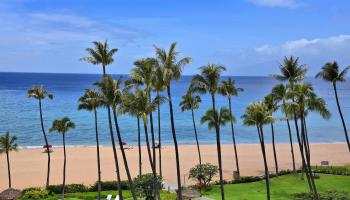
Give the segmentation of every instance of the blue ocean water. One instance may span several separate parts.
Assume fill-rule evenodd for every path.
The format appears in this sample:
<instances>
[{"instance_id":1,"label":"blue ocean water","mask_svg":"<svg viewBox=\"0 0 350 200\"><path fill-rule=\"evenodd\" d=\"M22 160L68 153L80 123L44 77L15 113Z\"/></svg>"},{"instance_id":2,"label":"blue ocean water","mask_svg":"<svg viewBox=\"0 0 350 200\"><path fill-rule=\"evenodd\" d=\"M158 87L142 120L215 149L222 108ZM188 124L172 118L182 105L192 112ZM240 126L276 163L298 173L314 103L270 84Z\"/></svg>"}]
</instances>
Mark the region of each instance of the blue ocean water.
<instances>
[{"instance_id":1,"label":"blue ocean water","mask_svg":"<svg viewBox=\"0 0 350 200\"><path fill-rule=\"evenodd\" d=\"M17 135L19 146L40 146L44 143L40 127L38 104L36 100L27 98L27 91L33 84L43 84L54 96L54 100L44 100L43 105L43 111L45 127L47 131L53 120L68 115L76 124L76 128L67 134L67 144L72 145L93 145L95 141L93 116L91 112L77 110L78 99L83 93L84 89L92 87L92 83L101 79L101 75L85 74L56 74L34 73L0 73L0 133L7 131ZM249 102L260 100L269 93L272 87L277 81L270 77L233 77L238 87L244 88L244 92L233 99L233 112L237 119L237 123L235 126L238 143L258 143L258 137L255 128L243 126L240 118ZM316 92L327 101L327 105L333 116L328 120L324 120L316 114L311 114L307 119L307 125L310 142L317 143L344 142L344 136L336 106L332 86L328 83L310 77L308 81L313 83ZM172 94L174 109L176 130L179 144L190 144L194 143L193 127L190 112L181 112L178 105L191 80L191 76L185 76L180 80L172 83ZM208 95L204 95L199 109L195 113L200 142L208 144L215 143L215 137L214 130L208 130L206 125L200 125L199 121L200 117L211 105L211 100ZM120 116L119 122L123 139L128 143L137 143L137 122L135 118L128 116ZM339 96L342 108L347 125L350 129L350 82L339 84ZM172 144L168 103L161 106L161 124L163 144ZM100 136L102 144L110 144L110 139L107 127L107 115L104 109L98 110ZM286 122L277 122L275 126L276 138L277 143L287 143L288 139ZM232 143L230 126L222 127L221 134L222 143ZM56 145L61 145L61 137L56 133L49 133L49 143ZM227 99L218 95L217 102L219 107L228 105ZM271 142L270 126L265 126L265 134L267 142ZM155 129L157 131L157 114L154 113Z\"/></svg>"}]
</instances>

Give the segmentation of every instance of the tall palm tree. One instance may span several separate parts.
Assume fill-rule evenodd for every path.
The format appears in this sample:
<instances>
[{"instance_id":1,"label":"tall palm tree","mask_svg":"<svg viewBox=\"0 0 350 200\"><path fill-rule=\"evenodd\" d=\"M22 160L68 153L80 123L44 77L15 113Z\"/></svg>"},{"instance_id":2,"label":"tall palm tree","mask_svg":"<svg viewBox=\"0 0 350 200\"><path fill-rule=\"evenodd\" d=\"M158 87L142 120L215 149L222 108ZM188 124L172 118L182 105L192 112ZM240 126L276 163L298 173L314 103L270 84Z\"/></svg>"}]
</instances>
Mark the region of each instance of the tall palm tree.
<instances>
[{"instance_id":1,"label":"tall palm tree","mask_svg":"<svg viewBox=\"0 0 350 200\"><path fill-rule=\"evenodd\" d=\"M44 126L42 108L42 101L47 98L48 99L53 99L53 95L47 91L45 87L42 85L39 86L33 85L31 89L29 89L27 93L29 98L33 98L37 99L39 104L39 108L40 118L41 128L44 138L46 148L46 152L48 157L47 172L46 187L50 186L49 185L50 175L50 160L51 162L50 156L50 152L49 145L47 137Z\"/></svg>"},{"instance_id":2,"label":"tall palm tree","mask_svg":"<svg viewBox=\"0 0 350 200\"><path fill-rule=\"evenodd\" d=\"M135 93L133 93L126 89L126 90L123 91L121 98L122 98L121 101L122 102L121 106L119 110L121 113L128 114L132 116L136 116L137 120L138 134L138 149L139 159L138 157L139 165L139 177L141 177L142 173L142 161L141 142L140 122L141 115L138 111L137 109L138 105L137 105ZM136 88L136 90L139 90L139 88Z\"/></svg>"},{"instance_id":3,"label":"tall palm tree","mask_svg":"<svg viewBox=\"0 0 350 200\"><path fill-rule=\"evenodd\" d=\"M63 144L64 157L63 174L62 193L62 197L61 195L62 200L64 200L65 183L66 179L66 140L65 136L67 132L71 129L75 128L75 124L67 117L65 117L59 120L54 120L52 124L52 126L49 130L49 132L53 132L55 131L62 134Z\"/></svg>"},{"instance_id":4,"label":"tall palm tree","mask_svg":"<svg viewBox=\"0 0 350 200\"><path fill-rule=\"evenodd\" d=\"M86 50L90 56L81 58L82 59L79 60L88 62L92 64L97 65L101 64L103 69L103 75L106 75L106 67L114 61L113 56L118 50L119 49L115 48L110 49L109 46L106 39L106 41L104 42L95 41L93 42L94 48L86 48Z\"/></svg>"},{"instance_id":5,"label":"tall palm tree","mask_svg":"<svg viewBox=\"0 0 350 200\"><path fill-rule=\"evenodd\" d=\"M191 88L195 91L203 94L204 93L209 93L211 97L212 101L212 110L215 111L216 109L215 96L219 88L220 78L222 72L226 70L227 69L223 66L214 64L209 64L200 68L201 74L200 74L193 76L191 84ZM221 195L222 199L223 200L225 199L224 192L224 188L222 168L221 150L220 135L220 131L219 122L218 122L213 125L215 125L216 135L217 151L218 157L219 171ZM213 117L216 121L219 117ZM215 115L218 113L214 112L213 114Z\"/></svg>"},{"instance_id":6,"label":"tall palm tree","mask_svg":"<svg viewBox=\"0 0 350 200\"><path fill-rule=\"evenodd\" d=\"M300 134L298 122L299 116L300 115L295 108L294 104L295 102L295 98L293 94L293 90L295 89L294 85L303 80L304 80L307 70L306 66L302 64L299 64L299 58L294 58L292 55L290 58L286 57L284 59L284 63L279 66L281 74L280 75L276 74L272 76L278 80L284 82L288 82L289 92L287 92L293 95L288 95L292 101L293 102L286 107L290 107L290 108L289 112L292 113L296 132L297 137L299 146L299 148L302 160L302 168L303 170L306 174L308 182L309 187L311 192L313 191L312 184L312 180L311 173L308 169L307 171L306 163L304 155L304 150L303 143L300 139Z\"/></svg>"},{"instance_id":7,"label":"tall palm tree","mask_svg":"<svg viewBox=\"0 0 350 200\"><path fill-rule=\"evenodd\" d=\"M284 84L278 84L274 86L272 90L271 95L273 95L276 100L280 102L279 108L280 107L282 111L282 112L285 116L285 121L286 119L288 130L290 143L292 162L293 172L296 173L295 160L294 153L293 142L290 124L289 120L291 119L291 114L289 113L288 112L286 108L287 104L286 105L287 97L287 89Z\"/></svg>"},{"instance_id":8,"label":"tall palm tree","mask_svg":"<svg viewBox=\"0 0 350 200\"><path fill-rule=\"evenodd\" d=\"M270 94L264 98L264 102L268 111L269 112L273 113L277 111L278 109L278 107L277 102L273 95ZM271 126L272 140L273 150L275 166L276 175L278 175L279 171L278 170L278 163L276 151L275 142L275 138L274 125L273 121L271 121L270 126Z\"/></svg>"},{"instance_id":9,"label":"tall palm tree","mask_svg":"<svg viewBox=\"0 0 350 200\"><path fill-rule=\"evenodd\" d=\"M149 100L149 96L145 91L138 88L135 88L135 94L131 94L131 95L127 93L123 96L123 105L124 109L128 109L126 110L133 109L137 115L141 117L143 121L147 151L149 160L153 175L153 184L155 187L154 197L152 198L156 199L156 197L160 199L159 193L158 190L156 182L156 173L155 166L153 162L150 144L148 134L148 127L147 129L148 117L149 113L154 111L156 104L155 102L150 102ZM129 108L132 106L134 108Z\"/></svg>"},{"instance_id":10,"label":"tall palm tree","mask_svg":"<svg viewBox=\"0 0 350 200\"><path fill-rule=\"evenodd\" d=\"M10 161L9 158L9 154L11 151L15 151L19 150L17 148L18 146L16 142L17 138L14 134L12 137L9 133L10 132L6 132L5 134L0 137L0 155L4 153L6 154L8 171L8 180L9 188L13 187L12 186L11 181Z\"/></svg>"},{"instance_id":11,"label":"tall palm tree","mask_svg":"<svg viewBox=\"0 0 350 200\"><path fill-rule=\"evenodd\" d=\"M245 113L242 117L243 121L243 124L247 126L256 126L257 128L260 143L264 162L265 176L266 185L267 197L268 200L270 199L270 187L269 174L266 157L266 153L265 146L263 130L263 125L268 124L269 124L274 121L274 120L271 114L272 114L267 108L264 102L254 102L256 103L251 103L246 109Z\"/></svg>"},{"instance_id":12,"label":"tall palm tree","mask_svg":"<svg viewBox=\"0 0 350 200\"><path fill-rule=\"evenodd\" d=\"M86 50L90 56L81 58L80 60L83 61L90 63L94 65L98 65L100 64L102 65L103 73L103 77L102 81L98 83L95 83L95 85L99 85L102 94L108 90L106 87L107 85L104 86L103 82L108 82L103 79L107 76L106 69L107 66L113 63L114 60L113 55L119 50L115 48L110 49L108 44L106 40L105 42L94 41L93 44L94 44L94 48L86 48ZM115 146L114 136L113 132L111 114L111 108L107 101L105 97L102 99L103 106L107 108L108 120L108 126L110 134L113 152L116 170L117 178L117 187L118 193L121 199L122 200L123 200L120 175L118 159L117 158L117 154Z\"/></svg>"},{"instance_id":13,"label":"tall palm tree","mask_svg":"<svg viewBox=\"0 0 350 200\"><path fill-rule=\"evenodd\" d=\"M316 110L315 105L311 105L309 104L314 103L317 96L313 90L312 84L306 83L302 83L300 84L295 84L291 89L288 95L293 98L293 102L291 103L294 114L296 118L300 119L301 125L301 136L297 132L297 137L299 145L302 158L303 169L306 174L308 181L310 190L314 195L316 199L319 199L316 186L314 181L314 177L311 171L310 160L310 156L305 130L305 117L307 113L308 106L311 109ZM319 113L322 115L323 110ZM320 104L315 104L318 105Z\"/></svg>"},{"instance_id":14,"label":"tall palm tree","mask_svg":"<svg viewBox=\"0 0 350 200\"><path fill-rule=\"evenodd\" d=\"M165 98L160 94L166 89L165 84L163 78L163 73L162 68L158 66L155 71L155 72L152 85L153 87L153 91L157 92L156 93L156 99L160 100ZM163 101L157 101L157 108L158 126L158 143L159 165L159 174L162 178L162 155L161 150L162 148L161 143L162 145L161 134L161 123L160 106L162 102Z\"/></svg>"},{"instance_id":15,"label":"tall palm tree","mask_svg":"<svg viewBox=\"0 0 350 200\"><path fill-rule=\"evenodd\" d=\"M101 95L97 91L89 89L86 89L84 94L83 96L79 98L79 101L78 110L84 110L91 111L94 113L95 131L96 142L97 158L97 169L98 179L97 183L98 187L98 200L102 199L101 198L101 175L100 154L99 141L98 126L98 122L97 109L101 104L102 99Z\"/></svg>"},{"instance_id":16,"label":"tall palm tree","mask_svg":"<svg viewBox=\"0 0 350 200\"><path fill-rule=\"evenodd\" d=\"M150 97L147 99L151 102L152 100L151 93L153 85L155 72L157 65L157 60L153 58L144 58L137 60L134 62L135 68L131 68L131 75L130 73L131 78L129 81L140 85L144 85L146 94ZM151 134L152 144L152 148L153 164L156 165L155 141L153 121L153 116L151 111L149 114L150 122ZM156 166L153 167L156 168Z\"/></svg>"},{"instance_id":17,"label":"tall palm tree","mask_svg":"<svg viewBox=\"0 0 350 200\"><path fill-rule=\"evenodd\" d=\"M194 110L198 109L201 102L201 100L200 96L196 95L193 94L190 88L182 97L182 101L179 104L182 112L189 110L191 111L193 126L194 130L198 153L199 161L200 166L202 166L202 161L198 137L195 120L194 114Z\"/></svg>"},{"instance_id":18,"label":"tall palm tree","mask_svg":"<svg viewBox=\"0 0 350 200\"><path fill-rule=\"evenodd\" d=\"M339 67L338 63L334 61L335 62L329 62L325 64L322 68L322 71L317 74L315 78L319 78L319 77L328 82L331 82L333 86L334 92L336 99L338 111L341 118L342 123L346 140L347 142L349 152L350 150L350 143L348 134L346 126L338 98L337 87L337 82L345 82L346 80L346 75L348 71L350 68L350 66L345 68L342 70L339 69Z\"/></svg>"},{"instance_id":19,"label":"tall palm tree","mask_svg":"<svg viewBox=\"0 0 350 200\"><path fill-rule=\"evenodd\" d=\"M106 76L103 78L103 82L97 82L96 84L100 89L103 96L103 101L102 101L104 105L109 107L112 109L114 122L118 139L120 149L121 149L122 156L124 163L124 165L128 179L129 184L133 199L136 199L136 195L129 168L125 152L123 145L123 140L122 140L117 117L118 116L117 112L117 108L121 103L121 95L122 93L120 89L120 84L121 86L122 82L121 76L118 80L114 80L112 76ZM112 143L114 143L114 140L113 131L111 131L111 135ZM116 150L114 144L113 145L114 148L113 151L117 151ZM116 152L115 153L115 159L117 160ZM110 124L110 128L112 128L112 125ZM116 167L119 167L119 163L118 166Z\"/></svg>"},{"instance_id":20,"label":"tall palm tree","mask_svg":"<svg viewBox=\"0 0 350 200\"><path fill-rule=\"evenodd\" d=\"M187 64L191 62L191 57L186 57L179 59L177 57L179 53L176 49L176 43L172 43L168 51L161 48L155 47L156 55L159 65L162 69L163 73L163 80L165 84L167 92L169 107L170 111L171 127L174 144L175 150L176 162L177 176L178 194L177 192L178 200L182 200L182 191L181 182L180 165L178 147L174 119L173 107L172 103L171 92L171 81L181 79L182 68Z\"/></svg>"},{"instance_id":21,"label":"tall palm tree","mask_svg":"<svg viewBox=\"0 0 350 200\"><path fill-rule=\"evenodd\" d=\"M232 96L237 96L239 92L242 92L243 90L244 89L235 86L235 82L232 78L228 78L228 80L223 80L219 89L219 93L222 95L227 97L228 99L230 113L233 117L231 101L232 100ZM237 149L236 144L235 133L233 123L233 121L231 121L231 130L233 143L235 158L236 164L236 168L238 175L240 175L239 164Z\"/></svg>"}]
</instances>

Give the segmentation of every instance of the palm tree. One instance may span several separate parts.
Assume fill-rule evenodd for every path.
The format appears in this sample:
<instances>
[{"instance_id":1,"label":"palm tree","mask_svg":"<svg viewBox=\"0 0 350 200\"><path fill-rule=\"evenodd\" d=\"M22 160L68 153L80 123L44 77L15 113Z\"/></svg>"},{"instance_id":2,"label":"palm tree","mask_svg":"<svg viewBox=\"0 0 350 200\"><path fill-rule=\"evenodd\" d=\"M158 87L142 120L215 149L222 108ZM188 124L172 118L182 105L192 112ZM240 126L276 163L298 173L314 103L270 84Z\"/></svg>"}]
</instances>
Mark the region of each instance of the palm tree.
<instances>
[{"instance_id":1,"label":"palm tree","mask_svg":"<svg viewBox=\"0 0 350 200\"><path fill-rule=\"evenodd\" d=\"M278 85L274 86L271 93L277 101L281 102L282 103L278 106L281 108L282 112L285 116L285 119L287 123L288 130L290 143L291 151L292 162L293 172L296 173L295 160L294 153L293 142L290 124L289 120L291 119L291 114L287 112L286 106L287 106L286 102L287 100L287 89L284 84L276 84Z\"/></svg>"},{"instance_id":2,"label":"palm tree","mask_svg":"<svg viewBox=\"0 0 350 200\"><path fill-rule=\"evenodd\" d=\"M133 199L136 199L136 195L129 168L126 156L123 145L123 140L122 140L118 122L117 117L117 107L120 105L121 101L121 94L120 85L122 84L122 80L120 77L119 79L115 81L112 76L105 76L102 82L99 82L95 83L100 89L103 96L103 101L104 106L111 108L113 112L114 122L116 129L119 145L121 151L128 180ZM113 148L113 152L115 153L116 165L117 170L118 178L118 183L120 179L119 169L119 165L118 161L114 142L114 138L112 128L112 122L110 118L109 122L111 137ZM122 196L121 194L118 195Z\"/></svg>"},{"instance_id":3,"label":"palm tree","mask_svg":"<svg viewBox=\"0 0 350 200\"><path fill-rule=\"evenodd\" d=\"M269 95L264 98L264 102L266 106L268 112L271 112L271 114L277 111L278 109L277 101L276 100L273 95ZM275 166L276 174L278 177L278 164L276 151L275 142L275 135L273 121L271 121L270 126L271 126L272 140L273 150Z\"/></svg>"},{"instance_id":4,"label":"palm tree","mask_svg":"<svg viewBox=\"0 0 350 200\"><path fill-rule=\"evenodd\" d=\"M153 89L156 93L156 99L160 100L165 98L160 94L166 89L163 79L163 73L162 68L158 66L155 71L155 73L153 79L153 84L152 82ZM163 101L157 101L157 108L158 126L158 145L159 163L159 174L162 178L162 166L161 141L161 123L160 106L162 102Z\"/></svg>"},{"instance_id":5,"label":"palm tree","mask_svg":"<svg viewBox=\"0 0 350 200\"><path fill-rule=\"evenodd\" d=\"M176 43L172 43L168 51L168 52L161 48L155 47L157 60L159 65L162 69L163 73L163 80L167 90L168 101L169 105L171 122L171 127L174 144L175 150L176 161L177 177L178 193L177 191L178 200L182 200L182 193L181 180L180 167L178 147L175 127L174 120L174 116L172 103L171 92L171 80L177 80L181 78L182 68L187 64L191 62L191 57L186 57L179 59L177 57L179 53L175 50L176 48Z\"/></svg>"},{"instance_id":6,"label":"palm tree","mask_svg":"<svg viewBox=\"0 0 350 200\"><path fill-rule=\"evenodd\" d=\"M52 126L49 130L49 132L53 132L55 131L62 134L63 144L64 157L63 174L62 195L62 197L60 197L64 200L65 183L66 177L66 143L65 136L67 132L71 129L75 128L75 124L67 117L65 117L60 120L55 120L53 121Z\"/></svg>"},{"instance_id":7,"label":"palm tree","mask_svg":"<svg viewBox=\"0 0 350 200\"><path fill-rule=\"evenodd\" d=\"M9 133L10 132L6 132L5 134L0 137L0 154L6 153L7 162L8 170L8 180L9 188L11 188L12 187L11 182L11 176L10 165L9 154L11 151L15 151L19 150L17 148L18 146L16 142L17 138L14 134L12 137Z\"/></svg>"},{"instance_id":8,"label":"palm tree","mask_svg":"<svg viewBox=\"0 0 350 200\"><path fill-rule=\"evenodd\" d=\"M337 87L337 82L345 82L346 80L346 76L348 69L349 71L350 66L340 71L339 67L337 62L333 61L335 62L329 62L325 64L322 68L322 71L317 74L315 78L321 78L326 81L332 83L336 99L338 111L340 115L344 131L345 136L347 143L349 151L350 151L350 143L348 134L346 126L338 98Z\"/></svg>"},{"instance_id":9,"label":"palm tree","mask_svg":"<svg viewBox=\"0 0 350 200\"><path fill-rule=\"evenodd\" d=\"M264 103L265 102L254 102L256 103L251 103L246 109L245 113L242 117L243 121L243 124L247 126L256 126L257 128L260 143L264 162L265 176L267 195L267 199L269 200L270 198L270 189L269 176L269 172L267 164L265 146L263 130L263 125L272 123L274 120L271 114L271 111L269 111Z\"/></svg>"},{"instance_id":10,"label":"palm tree","mask_svg":"<svg viewBox=\"0 0 350 200\"><path fill-rule=\"evenodd\" d=\"M147 126L148 120L148 116L151 111L152 113L154 109L156 104L155 102L150 102L149 99L149 95L146 93L147 92L136 87L135 89L135 93L133 94L126 92L123 96L123 109L128 110L132 109L135 114L141 118L142 118L143 122L147 148L148 156L153 175L153 186L157 187L156 180L156 173L155 166L153 162L150 144L148 134L148 130ZM156 196L160 199L158 188L156 188L155 187L154 197L152 198L156 199ZM129 108L132 107L134 108Z\"/></svg>"},{"instance_id":11,"label":"palm tree","mask_svg":"<svg viewBox=\"0 0 350 200\"><path fill-rule=\"evenodd\" d=\"M229 78L227 79L229 80L223 80L219 89L219 93L222 95L227 97L228 99L230 113L233 117L231 101L232 97L233 96L237 96L239 92L241 92L244 90L241 88L239 88L235 86L235 82L233 79ZM236 165L236 169L239 176L240 174L239 165L237 149L236 145L235 134L233 125L233 121L231 121L231 129L233 144L235 157Z\"/></svg>"},{"instance_id":12,"label":"palm tree","mask_svg":"<svg viewBox=\"0 0 350 200\"><path fill-rule=\"evenodd\" d=\"M201 74L200 74L193 76L191 84L191 88L195 91L203 94L205 93L209 93L212 99L212 110L215 111L216 109L215 99L215 95L217 92L219 88L220 76L222 72L226 70L227 69L223 66L214 64L209 64L206 66L204 66L200 68ZM219 172L221 190L221 194L222 200L226 199L225 198L224 193L224 188L222 168L221 153L220 135L220 131L219 122L218 122L214 124L215 126L216 134L217 152L218 156ZM214 117L215 121L219 117ZM216 111L212 114L216 115Z\"/></svg>"},{"instance_id":13,"label":"palm tree","mask_svg":"<svg viewBox=\"0 0 350 200\"><path fill-rule=\"evenodd\" d=\"M307 108L315 110L315 105L310 104L315 102L314 100L318 96L314 93L312 85L307 83L302 83L300 84L295 84L291 89L288 95L293 101L290 106L294 112L295 120L300 119L301 123L301 137L297 131L297 137L302 158L302 162L304 171L307 177L310 190L314 195L316 199L319 199L316 186L315 184L313 175L311 171L310 160L310 154L307 141L305 130L305 117L307 113ZM322 115L323 110L320 114Z\"/></svg>"},{"instance_id":14,"label":"palm tree","mask_svg":"<svg viewBox=\"0 0 350 200\"><path fill-rule=\"evenodd\" d=\"M46 187L50 186L49 185L50 173L50 160L51 162L50 156L50 152L49 145L45 130L44 126L42 110L42 101L47 98L49 99L53 99L53 95L47 91L43 85L39 86L33 85L31 89L29 89L27 93L29 98L33 98L37 99L39 103L39 107L40 119L41 127L44 138L46 148L46 152L48 157L47 172Z\"/></svg>"},{"instance_id":15,"label":"palm tree","mask_svg":"<svg viewBox=\"0 0 350 200\"><path fill-rule=\"evenodd\" d=\"M94 115L95 129L96 145L97 155L97 162L98 172L97 170L98 178L98 182L97 180L98 188L98 200L102 199L101 198L101 176L100 157L99 139L98 128L98 124L97 109L100 105L102 100L101 96L97 91L89 89L86 89L84 95L78 99L80 103L78 106L78 110L82 110L93 111Z\"/></svg>"},{"instance_id":16,"label":"palm tree","mask_svg":"<svg viewBox=\"0 0 350 200\"><path fill-rule=\"evenodd\" d=\"M290 110L288 112L292 113L295 126L296 133L298 141L299 147L300 152L302 160L302 168L303 170L306 174L310 191L313 191L312 183L313 177L309 177L312 176L311 171L307 170L306 163L304 155L304 150L303 143L300 139L300 134L298 122L299 115L300 115L295 108L295 97L293 94L295 89L294 85L303 80L304 80L307 70L306 66L304 65L299 64L299 58L295 58L292 56L289 58L285 57L284 59L284 63L279 66L281 74L280 75L276 74L272 76L276 78L276 79L280 81L285 82L287 81L290 84L288 85L289 89L288 95L292 101L286 108L289 107Z\"/></svg>"},{"instance_id":17,"label":"palm tree","mask_svg":"<svg viewBox=\"0 0 350 200\"><path fill-rule=\"evenodd\" d=\"M199 144L197 131L196 127L194 114L194 110L199 108L199 104L201 103L201 99L200 96L196 95L194 95L190 89L182 96L182 100L179 104L182 112L187 111L185 110L190 110L192 115L193 126L194 130L197 147L198 152L199 162L200 166L202 166L202 162L200 148Z\"/></svg>"},{"instance_id":18,"label":"palm tree","mask_svg":"<svg viewBox=\"0 0 350 200\"><path fill-rule=\"evenodd\" d=\"M155 70L157 66L157 60L153 58L144 58L135 61L134 64L136 67L131 69L131 75L130 73L131 78L128 82L133 82L139 85L144 85L145 87L145 91L149 98L148 99L151 103L152 99L151 95L152 87L152 82L153 84ZM153 121L153 117L152 112L149 113L150 123L151 132L152 146L153 166L154 164L153 168L156 169L156 162L155 141L154 130Z\"/></svg>"},{"instance_id":19,"label":"palm tree","mask_svg":"<svg viewBox=\"0 0 350 200\"><path fill-rule=\"evenodd\" d=\"M104 89L104 92L108 92L107 85L102 84L105 82L107 83L104 78L105 77L107 76L106 69L107 66L113 63L114 60L113 55L119 50L115 48L110 49L108 44L106 40L103 44L103 42L94 41L93 43L95 47L93 48L95 49L90 48L86 48L86 50L90 56L88 57L84 57L79 60L84 61L96 65L102 64L103 73L103 80L100 82L94 84L99 86L102 94ZM111 112L111 108L107 101L105 97L104 96L102 101L102 105L107 108L108 119L108 123L111 140L114 158L116 170L117 177L117 181L118 195L120 196L121 200L123 199L121 187L121 183L119 167L115 145L114 136L112 126Z\"/></svg>"},{"instance_id":20,"label":"palm tree","mask_svg":"<svg viewBox=\"0 0 350 200\"><path fill-rule=\"evenodd\" d=\"M90 56L88 57L84 57L79 60L84 61L85 61L95 65L97 65L101 64L103 69L103 75L106 75L106 66L114 62L113 56L118 50L119 49L115 48L110 49L108 44L106 40L105 42L94 41L93 44L94 44L94 48L86 48L86 50Z\"/></svg>"}]
</instances>

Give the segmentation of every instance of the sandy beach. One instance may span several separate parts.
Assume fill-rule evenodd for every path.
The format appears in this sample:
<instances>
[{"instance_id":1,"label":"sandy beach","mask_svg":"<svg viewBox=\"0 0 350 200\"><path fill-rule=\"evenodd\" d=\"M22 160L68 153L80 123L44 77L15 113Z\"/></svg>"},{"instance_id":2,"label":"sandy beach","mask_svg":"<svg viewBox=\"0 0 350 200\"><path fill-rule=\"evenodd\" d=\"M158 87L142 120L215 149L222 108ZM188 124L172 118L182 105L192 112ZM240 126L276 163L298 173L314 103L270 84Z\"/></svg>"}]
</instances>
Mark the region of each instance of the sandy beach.
<instances>
[{"instance_id":1,"label":"sandy beach","mask_svg":"<svg viewBox=\"0 0 350 200\"><path fill-rule=\"evenodd\" d=\"M21 189L28 187L39 186L44 186L46 178L47 156L41 149L22 149L17 152L11 152L10 156L13 187ZM90 147L71 147L67 149L67 183L78 183L91 184L95 182L97 178L96 171L97 167L96 160L96 148L92 146ZM311 161L313 165L319 164L323 160L328 160L331 165L350 165L350 155L345 144L311 144ZM238 144L238 150L241 173L242 176L255 175L259 175L263 174L263 163L259 144ZM180 145L180 162L182 175L182 179L186 184L190 183L187 177L189 169L199 162L195 145ZM174 150L174 146L164 146L162 150L163 175L166 182L172 185L176 183L176 174ZM102 180L115 180L116 178L112 150L110 146L106 145L101 148ZM63 153L62 148L54 148L51 158L51 177L50 184L60 184L62 180ZM232 179L232 172L235 168L232 144L226 144L222 146L223 170L225 179ZM286 144L279 144L276 146L277 150L278 161L280 169L291 169L292 165L290 150L290 145ZM217 163L216 145L202 145L201 148L203 162ZM132 176L138 175L138 152L135 145L134 148L126 150L128 161ZM7 188L7 174L6 157L3 153L0 158L0 190ZM274 170L274 166L272 150L272 145L268 143L267 148L268 163L270 172ZM146 148L142 148L143 173L150 171ZM122 178L126 180L126 176L120 151L118 151ZM297 165L299 167L301 162L297 144L295 145L295 154Z\"/></svg>"}]
</instances>

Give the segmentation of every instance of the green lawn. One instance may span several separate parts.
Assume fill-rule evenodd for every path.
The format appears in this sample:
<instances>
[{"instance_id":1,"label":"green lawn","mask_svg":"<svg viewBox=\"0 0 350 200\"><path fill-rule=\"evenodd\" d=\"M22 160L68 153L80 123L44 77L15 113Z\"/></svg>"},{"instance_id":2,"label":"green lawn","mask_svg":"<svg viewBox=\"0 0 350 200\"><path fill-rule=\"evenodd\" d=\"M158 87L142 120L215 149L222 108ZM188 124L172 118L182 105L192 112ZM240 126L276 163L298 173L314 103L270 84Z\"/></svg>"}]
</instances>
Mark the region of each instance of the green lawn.
<instances>
[{"instance_id":1,"label":"green lawn","mask_svg":"<svg viewBox=\"0 0 350 200\"><path fill-rule=\"evenodd\" d=\"M306 177L304 181L300 180L300 175L286 175L276 178L272 178L270 187L271 189L271 199L276 200L288 200L292 199L294 193L308 192L308 187ZM266 199L266 193L265 184L264 180L259 182L238 184L231 184L225 185L225 199L230 200L257 200ZM350 193L350 176L343 176L323 174L318 174L321 178L316 180L317 187L320 192L330 191L329 190L345 191ZM219 186L215 186L212 190L205 192L204 193L205 196L215 199L220 199L220 191Z\"/></svg>"}]
</instances>

